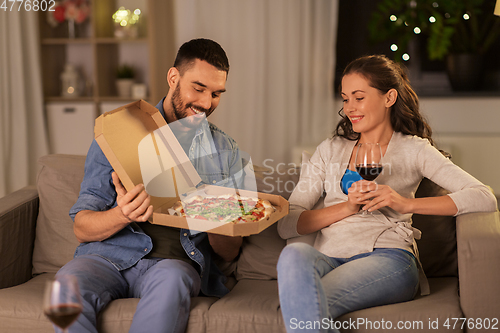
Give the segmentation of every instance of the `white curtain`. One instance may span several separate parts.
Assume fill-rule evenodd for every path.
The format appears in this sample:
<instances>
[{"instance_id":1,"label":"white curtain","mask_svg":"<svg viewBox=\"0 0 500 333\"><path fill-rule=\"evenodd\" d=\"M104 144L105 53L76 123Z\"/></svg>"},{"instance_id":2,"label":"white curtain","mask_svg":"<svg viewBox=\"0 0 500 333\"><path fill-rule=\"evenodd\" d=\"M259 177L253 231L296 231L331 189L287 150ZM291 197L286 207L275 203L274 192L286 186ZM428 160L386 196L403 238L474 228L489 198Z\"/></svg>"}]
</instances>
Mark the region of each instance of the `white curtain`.
<instances>
[{"instance_id":1,"label":"white curtain","mask_svg":"<svg viewBox=\"0 0 500 333\"><path fill-rule=\"evenodd\" d=\"M274 165L291 162L291 148L302 145L315 145L331 135L338 118L334 105L333 89L338 0L176 0L175 7L177 46L190 39L201 37L212 39L220 43L227 53L231 67L225 92L218 109L208 118L237 141L241 149L250 154L255 164Z\"/></svg>"},{"instance_id":2,"label":"white curtain","mask_svg":"<svg viewBox=\"0 0 500 333\"><path fill-rule=\"evenodd\" d=\"M37 12L16 11L2 11L0 13L0 197L28 185L34 185L36 181L37 158L48 153L46 134L43 113L43 103L37 22Z\"/></svg>"}]
</instances>

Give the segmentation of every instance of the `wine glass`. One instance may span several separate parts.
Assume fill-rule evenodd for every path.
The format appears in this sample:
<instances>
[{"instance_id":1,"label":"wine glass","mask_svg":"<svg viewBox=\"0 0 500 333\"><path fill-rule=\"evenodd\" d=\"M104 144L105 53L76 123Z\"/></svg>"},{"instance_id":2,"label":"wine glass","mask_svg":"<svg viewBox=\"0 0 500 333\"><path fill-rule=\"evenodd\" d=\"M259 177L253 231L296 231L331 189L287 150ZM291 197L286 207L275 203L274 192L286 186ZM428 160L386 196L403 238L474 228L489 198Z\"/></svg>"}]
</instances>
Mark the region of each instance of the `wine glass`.
<instances>
[{"instance_id":1,"label":"wine glass","mask_svg":"<svg viewBox=\"0 0 500 333\"><path fill-rule=\"evenodd\" d=\"M44 313L51 322L63 330L63 332L67 332L67 328L77 319L82 310L82 303L77 280L75 276L69 275L57 276L56 279L46 282L43 305L43 309Z\"/></svg>"},{"instance_id":2,"label":"wine glass","mask_svg":"<svg viewBox=\"0 0 500 333\"><path fill-rule=\"evenodd\" d=\"M358 145L355 161L356 170L363 179L370 181L374 181L377 177L383 170L383 166L381 163L382 156L382 152L380 144L376 143L364 143ZM372 213L366 211L366 210L362 210L361 215L368 215Z\"/></svg>"}]
</instances>

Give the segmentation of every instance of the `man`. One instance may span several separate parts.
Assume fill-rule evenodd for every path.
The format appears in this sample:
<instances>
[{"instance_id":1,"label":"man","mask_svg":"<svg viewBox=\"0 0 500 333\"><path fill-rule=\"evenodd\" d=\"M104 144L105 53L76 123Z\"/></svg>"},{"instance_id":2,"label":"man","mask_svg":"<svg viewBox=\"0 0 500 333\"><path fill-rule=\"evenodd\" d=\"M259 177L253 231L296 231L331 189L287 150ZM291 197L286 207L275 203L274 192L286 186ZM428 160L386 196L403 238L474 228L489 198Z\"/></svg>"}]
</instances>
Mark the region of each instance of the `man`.
<instances>
[{"instance_id":1,"label":"man","mask_svg":"<svg viewBox=\"0 0 500 333\"><path fill-rule=\"evenodd\" d=\"M72 274L78 277L83 301L83 313L69 329L70 332L96 332L96 315L114 298L141 297L129 332L184 332L190 311L190 298L199 294L221 297L229 291L224 285L225 277L213 262L213 257L218 255L229 262L238 255L242 238L203 233L192 235L190 231L154 225L147 222L152 213L150 197L141 183L127 192L101 150L94 140L89 150L85 165L85 174L78 200L69 212L74 221L74 232L80 244L75 253L75 258L58 271L58 275ZM168 72L169 93L157 106L169 125L182 122L182 126L171 127L193 163L204 183L223 184L234 179L233 175L242 169L242 161L238 147L232 139L212 124L199 120L215 111L225 87L229 66L225 52L216 42L204 39L196 39L185 43L179 50L173 67ZM216 150L217 157L202 155L208 150Z\"/></svg>"}]
</instances>

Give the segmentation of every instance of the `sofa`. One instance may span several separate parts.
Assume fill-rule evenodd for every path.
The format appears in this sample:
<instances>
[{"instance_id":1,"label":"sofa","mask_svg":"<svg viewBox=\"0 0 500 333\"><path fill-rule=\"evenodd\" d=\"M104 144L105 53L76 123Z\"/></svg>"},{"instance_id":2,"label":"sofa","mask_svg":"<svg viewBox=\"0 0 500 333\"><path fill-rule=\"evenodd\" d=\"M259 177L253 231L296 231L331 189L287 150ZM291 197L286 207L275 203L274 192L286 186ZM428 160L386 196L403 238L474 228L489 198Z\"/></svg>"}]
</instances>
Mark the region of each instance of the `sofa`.
<instances>
[{"instance_id":1,"label":"sofa","mask_svg":"<svg viewBox=\"0 0 500 333\"><path fill-rule=\"evenodd\" d=\"M330 325L340 327L342 332L382 332L386 331L431 332L485 332L500 327L500 286L497 279L500 274L500 221L498 212L461 215L458 218L414 215L414 225L424 233L418 242L422 264L429 279L431 295L417 297L409 302L366 309L346 314ZM52 326L42 313L42 298L44 283L53 277L59 268L72 258L77 245L68 211L77 198L84 168L85 156L63 155L47 155L39 160L40 169L36 187L26 187L0 199L0 333L53 332ZM257 333L286 332L280 310L276 277L276 264L280 251L287 243L278 236L275 224L259 234L245 237L239 257L234 262L223 265L231 292L220 299L202 296L193 298L187 332L253 332ZM259 191L281 195L287 199L299 179L300 167L292 166L270 169L254 166ZM128 332L139 299L120 299L111 302L98 317L99 332ZM441 195L447 192L425 179L417 191L418 196Z\"/></svg>"}]
</instances>

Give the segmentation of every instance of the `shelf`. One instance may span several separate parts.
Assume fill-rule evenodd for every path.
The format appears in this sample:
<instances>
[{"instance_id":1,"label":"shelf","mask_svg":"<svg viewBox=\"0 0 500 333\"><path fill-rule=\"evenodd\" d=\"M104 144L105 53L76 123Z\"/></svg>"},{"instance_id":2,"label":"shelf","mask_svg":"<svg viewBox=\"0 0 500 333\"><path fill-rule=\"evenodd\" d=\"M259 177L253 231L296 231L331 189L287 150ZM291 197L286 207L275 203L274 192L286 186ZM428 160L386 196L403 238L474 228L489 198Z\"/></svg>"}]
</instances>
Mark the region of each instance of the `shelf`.
<instances>
[{"instance_id":1,"label":"shelf","mask_svg":"<svg viewBox=\"0 0 500 333\"><path fill-rule=\"evenodd\" d=\"M497 98L500 94L498 90L469 91L454 91L450 90L444 91L438 91L422 90L420 91L416 91L419 97L440 98L469 98L473 97L484 98Z\"/></svg>"},{"instance_id":2,"label":"shelf","mask_svg":"<svg viewBox=\"0 0 500 333\"><path fill-rule=\"evenodd\" d=\"M124 104L138 100L138 99L130 97L110 96L106 96L92 97L88 96L72 97L71 98L58 96L46 96L45 99L46 102L68 102L66 103L75 102L94 102L98 103L107 102L124 102ZM148 95L147 97L141 98L147 101L151 99Z\"/></svg>"},{"instance_id":3,"label":"shelf","mask_svg":"<svg viewBox=\"0 0 500 333\"><path fill-rule=\"evenodd\" d=\"M140 43L147 43L149 39L145 38L127 39L120 39L112 37L100 37L95 39L96 44L111 44Z\"/></svg>"},{"instance_id":4,"label":"shelf","mask_svg":"<svg viewBox=\"0 0 500 333\"><path fill-rule=\"evenodd\" d=\"M90 44L92 43L92 39L88 38L73 38L75 39L69 38L44 38L40 41L42 45L57 45L78 44Z\"/></svg>"},{"instance_id":5,"label":"shelf","mask_svg":"<svg viewBox=\"0 0 500 333\"><path fill-rule=\"evenodd\" d=\"M94 97L83 96L81 97L70 97L72 98L57 96L46 96L45 99L46 102L62 102L66 103L77 102L93 102L95 101Z\"/></svg>"},{"instance_id":6,"label":"shelf","mask_svg":"<svg viewBox=\"0 0 500 333\"><path fill-rule=\"evenodd\" d=\"M98 38L73 38L75 39L67 38L44 38L40 41L42 45L58 45L81 44L93 44L91 43L100 44L116 44L139 43L148 43L148 38L124 39L120 39L113 37L100 37Z\"/></svg>"},{"instance_id":7,"label":"shelf","mask_svg":"<svg viewBox=\"0 0 500 333\"><path fill-rule=\"evenodd\" d=\"M111 96L103 96L98 98L99 102L124 102L124 104L138 100L131 97L127 97ZM147 95L145 98L141 98L147 101L149 98Z\"/></svg>"}]
</instances>

